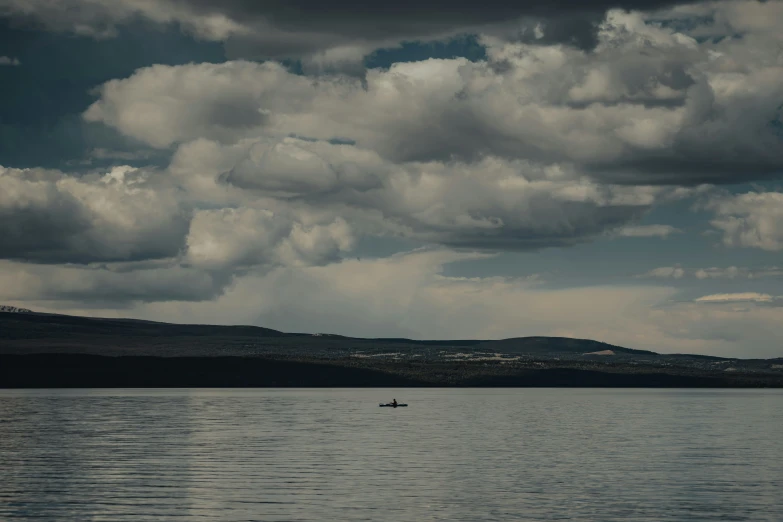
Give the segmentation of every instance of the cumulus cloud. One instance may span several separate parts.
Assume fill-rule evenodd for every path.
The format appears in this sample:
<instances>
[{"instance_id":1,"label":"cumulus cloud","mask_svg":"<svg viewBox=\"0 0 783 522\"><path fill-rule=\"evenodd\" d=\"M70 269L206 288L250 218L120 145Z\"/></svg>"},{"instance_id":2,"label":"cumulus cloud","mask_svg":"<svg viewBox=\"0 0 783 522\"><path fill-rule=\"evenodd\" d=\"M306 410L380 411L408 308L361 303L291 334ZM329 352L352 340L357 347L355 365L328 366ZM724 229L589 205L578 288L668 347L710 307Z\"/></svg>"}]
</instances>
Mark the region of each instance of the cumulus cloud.
<instances>
[{"instance_id":1,"label":"cumulus cloud","mask_svg":"<svg viewBox=\"0 0 783 522\"><path fill-rule=\"evenodd\" d=\"M200 210L194 214L187 240L187 256L185 262L196 267L215 269L237 269L262 265L318 265L336 261L341 253L349 251L353 246L354 238L350 227L344 219L338 217L331 223L308 226L296 221L289 216L277 214L271 211L248 208L226 208L217 210Z\"/></svg>"},{"instance_id":2,"label":"cumulus cloud","mask_svg":"<svg viewBox=\"0 0 783 522\"><path fill-rule=\"evenodd\" d=\"M399 4L377 25L378 11L361 4L334 4L312 17L292 16L292 7L317 8L308 4L227 1L214 6L200 1L0 0L0 14L97 37L110 37L119 25L141 18L160 24L176 23L202 38L225 41L228 52L300 57L308 76L293 74L279 63L236 60L219 64L153 65L101 85L83 116L172 156L167 168L123 168L75 174L35 169L0 169L0 258L4 259L0 290L3 299L79 309L79 303L107 302L131 306L136 316L211 322L218 309L223 321L247 322L294 330L421 337L508 337L516 335L567 335L665 351L730 350L750 341L767 348L778 340L768 327L782 319L766 294L712 294L691 302L672 302L674 289L649 286L546 289L523 280L490 277L467 279L442 276L444 265L485 255L465 253L566 246L604 237L665 238L680 231L671 224L638 225L651 208L712 190L704 183L737 183L777 176L783 169L783 74L780 2L755 3L743 12L736 2L714 2L651 12L604 11L606 4L560 6L560 15L530 4L432 10L433 3ZM781 250L780 193L750 193L709 199L708 206L725 245ZM368 50L407 38L439 38L469 29L477 33L487 58L474 62L461 58L401 63L357 75L354 68ZM368 236L392 236L445 247L365 262L347 260L359 240ZM656 267L655 268L644 277L726 279L776 275L776 269ZM98 149L90 154L94 159L139 161L149 154ZM743 316L756 331L741 330ZM639 8L664 6L652 1Z\"/></svg>"},{"instance_id":3,"label":"cumulus cloud","mask_svg":"<svg viewBox=\"0 0 783 522\"><path fill-rule=\"evenodd\" d=\"M285 201L288 207L345 218L362 234L388 234L454 246L497 249L525 249L572 244L598 236L606 230L621 227L640 217L656 203L683 197L690 192L666 187L604 185L590 181L572 170L522 161L487 157L474 163L456 161L394 163L373 152L351 145L287 138L276 142L266 139L246 140L237 145L225 146L203 141L185 146L186 156L196 154L195 149L211 150L210 157L226 170L213 169L212 177L217 184L232 187L256 196Z\"/></svg>"},{"instance_id":4,"label":"cumulus cloud","mask_svg":"<svg viewBox=\"0 0 783 522\"><path fill-rule=\"evenodd\" d=\"M488 59L474 63L462 58L395 64L387 70L370 70L362 80L341 75L312 78L294 75L278 64L237 61L220 64L193 64L174 67L158 66L140 69L129 78L108 82L99 89L100 98L84 113L88 121L101 122L153 146L163 148L200 137L222 142L292 135L324 140L345 139L392 162L473 161L487 155L579 169L600 182L635 184L678 184L727 183L769 177L782 169L783 65L770 49L773 36L761 43L729 38L717 43L699 42L689 34L647 22L641 14L611 11L602 25L596 49L591 52L555 45L536 46L484 36Z\"/></svg>"},{"instance_id":5,"label":"cumulus cloud","mask_svg":"<svg viewBox=\"0 0 783 522\"><path fill-rule=\"evenodd\" d=\"M710 221L711 225L722 232L722 241L725 246L755 248L771 251L778 251L783 249L783 193L771 192L748 192L748 193L714 199L705 206L715 213L715 218Z\"/></svg>"},{"instance_id":6,"label":"cumulus cloud","mask_svg":"<svg viewBox=\"0 0 783 522\"><path fill-rule=\"evenodd\" d=\"M5 56L0 56L0 66L17 66L21 65L21 63L18 58Z\"/></svg>"},{"instance_id":7,"label":"cumulus cloud","mask_svg":"<svg viewBox=\"0 0 783 522\"><path fill-rule=\"evenodd\" d=\"M303 195L315 193L323 194L339 190L353 190L363 192L382 186L384 178L392 173L395 166L386 162L375 153L352 146L319 141L310 141L292 138L285 138L281 140L253 140L244 143L246 152L237 164L223 175L223 180L232 185L245 189L259 190L284 195Z\"/></svg>"},{"instance_id":8,"label":"cumulus cloud","mask_svg":"<svg viewBox=\"0 0 783 522\"><path fill-rule=\"evenodd\" d=\"M357 238L370 235L388 235L473 249L529 249L587 241L608 229L636 220L657 202L682 195L678 191L659 187L605 186L525 162L488 158L475 164L429 162L398 165L354 146L285 138L278 142L248 140L228 147L202 139L182 146L167 170L155 172L117 166L107 173L74 177L55 171L5 169L0 177L3 258L41 263L82 263L84 267L8 269L18 288L38 289L31 294L10 293L9 299L34 298L56 301L77 299L116 303L211 299L230 286L236 276L267 272L278 267L309 267L338 262L353 250ZM166 260L165 266L149 262L156 259Z\"/></svg>"},{"instance_id":9,"label":"cumulus cloud","mask_svg":"<svg viewBox=\"0 0 783 522\"><path fill-rule=\"evenodd\" d=\"M640 14L612 11L602 26L597 49L591 53L556 45L533 46L485 36L489 59L476 63L461 59L399 63L386 70L369 71L364 81L340 75L312 78L293 74L277 63L234 62L146 67L126 79L112 80L100 87L98 100L84 113L88 121L103 123L159 149L177 147L169 168L131 188L119 183L114 190L128 206L143 202L146 186L161 185L154 212L130 208L125 223L149 220L149 237L169 236L160 252L127 252L148 235L117 240L127 251L111 252L112 239L122 237L113 229L105 239L88 241L95 233L96 197L76 197L75 192L105 197L101 183L68 177L47 184L53 196L39 205L41 209L68 208L69 220L33 211L34 218L66 228L47 248L69 255L34 254L35 246L17 246L7 259L92 261L176 257L187 266L210 271L240 271L259 266L318 265L339 260L364 235L391 235L461 248L500 250L566 246L610 234L623 237L666 237L678 230L668 225L635 225L654 205L689 196L702 189L667 185L672 167L639 169L641 159L671 157L674 142L695 122L691 116L701 93L694 86L712 89L705 73L698 80L690 73L695 63L709 70L709 54L690 36L646 23ZM178 216L177 227L162 227L150 220L154 216ZM734 91L761 88L744 76ZM690 187L702 179L699 173L677 182ZM70 236L80 240L53 248ZM15 204L8 214L24 215ZM747 130L752 122L734 122ZM29 180L15 181L30 190ZM692 135L710 141L702 131Z\"/></svg>"},{"instance_id":10,"label":"cumulus cloud","mask_svg":"<svg viewBox=\"0 0 783 522\"><path fill-rule=\"evenodd\" d=\"M100 261L139 260L170 257L177 254L184 245L188 219L172 191L158 184L150 172L120 166L107 173L74 177L53 170L0 168L0 254L2 258L41 262L69 262L82 263Z\"/></svg>"}]
</instances>

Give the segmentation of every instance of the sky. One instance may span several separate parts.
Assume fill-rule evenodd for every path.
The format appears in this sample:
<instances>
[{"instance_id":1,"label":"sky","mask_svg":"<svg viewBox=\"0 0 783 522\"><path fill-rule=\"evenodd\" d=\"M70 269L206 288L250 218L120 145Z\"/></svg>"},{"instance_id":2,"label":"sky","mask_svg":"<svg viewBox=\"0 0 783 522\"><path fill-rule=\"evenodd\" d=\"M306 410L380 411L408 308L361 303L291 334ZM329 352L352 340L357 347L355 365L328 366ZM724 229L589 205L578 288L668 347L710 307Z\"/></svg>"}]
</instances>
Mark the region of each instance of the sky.
<instances>
[{"instance_id":1,"label":"sky","mask_svg":"<svg viewBox=\"0 0 783 522\"><path fill-rule=\"evenodd\" d=\"M47 312L192 323L252 324L286 331L426 339L494 339L537 335L588 338L632 348L741 357L783 357L783 92L783 1L731 1L602 0L542 2L407 0L385 5L354 1L274 0L0 0L0 303Z\"/></svg>"}]
</instances>

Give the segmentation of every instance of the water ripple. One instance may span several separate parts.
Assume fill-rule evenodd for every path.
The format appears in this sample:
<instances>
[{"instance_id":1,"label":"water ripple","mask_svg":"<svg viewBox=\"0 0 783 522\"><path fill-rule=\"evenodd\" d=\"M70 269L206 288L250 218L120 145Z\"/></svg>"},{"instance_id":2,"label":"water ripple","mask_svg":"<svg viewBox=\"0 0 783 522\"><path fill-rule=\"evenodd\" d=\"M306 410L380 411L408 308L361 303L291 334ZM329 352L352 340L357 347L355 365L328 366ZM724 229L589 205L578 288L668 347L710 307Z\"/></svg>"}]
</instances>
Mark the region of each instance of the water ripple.
<instances>
[{"instance_id":1,"label":"water ripple","mask_svg":"<svg viewBox=\"0 0 783 522\"><path fill-rule=\"evenodd\" d=\"M783 393L776 391L498 389L494 390L16 390L0 391L0 520L143 521L147 520L585 520L622 521L783 520ZM376 407L393 396L411 405L403 410Z\"/></svg>"}]
</instances>

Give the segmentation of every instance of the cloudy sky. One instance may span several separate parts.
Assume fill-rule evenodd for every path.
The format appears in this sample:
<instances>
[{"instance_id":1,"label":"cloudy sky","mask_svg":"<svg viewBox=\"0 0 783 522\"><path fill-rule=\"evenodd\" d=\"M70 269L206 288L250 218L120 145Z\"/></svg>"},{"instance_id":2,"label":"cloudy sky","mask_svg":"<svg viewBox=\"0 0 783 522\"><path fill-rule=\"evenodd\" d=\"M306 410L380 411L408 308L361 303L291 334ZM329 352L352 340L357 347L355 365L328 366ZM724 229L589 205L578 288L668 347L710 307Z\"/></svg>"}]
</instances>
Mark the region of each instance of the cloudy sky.
<instances>
[{"instance_id":1,"label":"cloudy sky","mask_svg":"<svg viewBox=\"0 0 783 522\"><path fill-rule=\"evenodd\" d=\"M0 0L0 303L60 313L223 324L254 324L290 331L421 338L500 338L541 334L589 338L634 348L748 357L783 355L783 35L783 0L679 3L665 0L606 0L541 2L405 0L383 7L353 0Z\"/></svg>"}]
</instances>

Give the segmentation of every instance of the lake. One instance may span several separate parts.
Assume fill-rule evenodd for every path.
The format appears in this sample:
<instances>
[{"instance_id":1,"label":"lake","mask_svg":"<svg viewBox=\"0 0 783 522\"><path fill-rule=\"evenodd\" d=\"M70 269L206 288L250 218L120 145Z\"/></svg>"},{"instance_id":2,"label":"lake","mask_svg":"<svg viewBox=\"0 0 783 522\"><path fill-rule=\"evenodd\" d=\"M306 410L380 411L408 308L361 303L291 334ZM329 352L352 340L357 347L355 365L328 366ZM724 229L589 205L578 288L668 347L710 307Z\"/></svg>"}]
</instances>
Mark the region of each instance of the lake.
<instances>
[{"instance_id":1,"label":"lake","mask_svg":"<svg viewBox=\"0 0 783 522\"><path fill-rule=\"evenodd\" d=\"M0 390L0 520L129 521L158 520L206 521L295 520L561 520L614 521L783 520L783 390L463 389L306 389L148 389L140 390ZM378 408L378 403L393 399L410 404L407 408Z\"/></svg>"}]
</instances>

